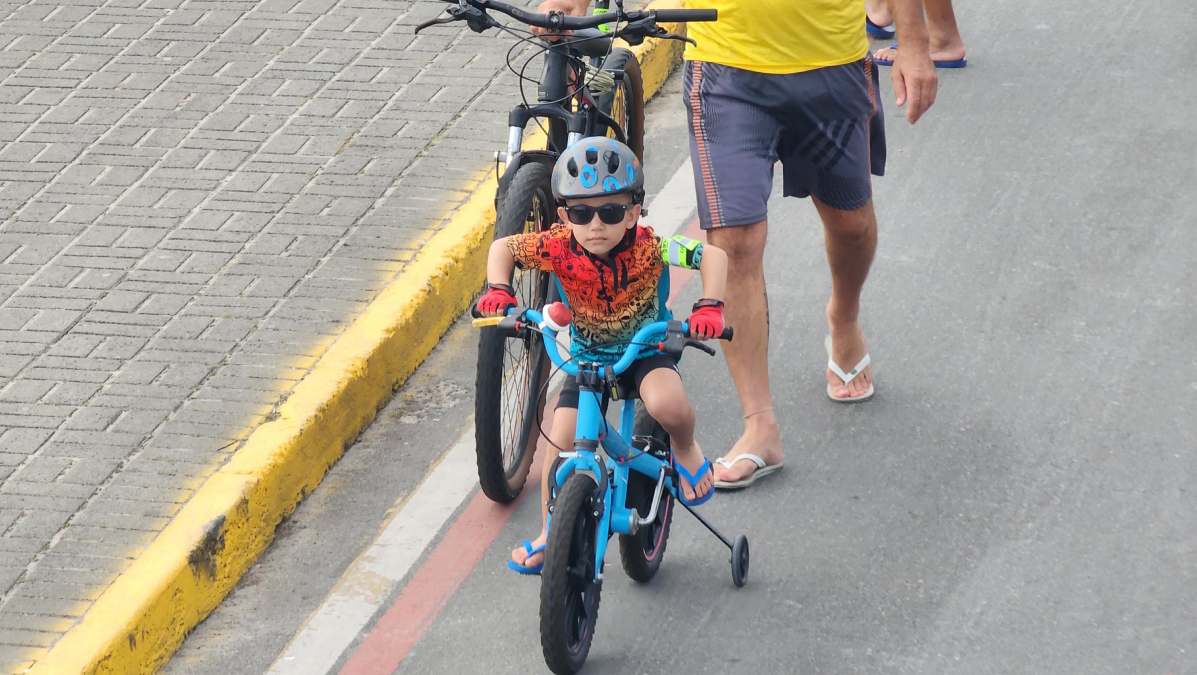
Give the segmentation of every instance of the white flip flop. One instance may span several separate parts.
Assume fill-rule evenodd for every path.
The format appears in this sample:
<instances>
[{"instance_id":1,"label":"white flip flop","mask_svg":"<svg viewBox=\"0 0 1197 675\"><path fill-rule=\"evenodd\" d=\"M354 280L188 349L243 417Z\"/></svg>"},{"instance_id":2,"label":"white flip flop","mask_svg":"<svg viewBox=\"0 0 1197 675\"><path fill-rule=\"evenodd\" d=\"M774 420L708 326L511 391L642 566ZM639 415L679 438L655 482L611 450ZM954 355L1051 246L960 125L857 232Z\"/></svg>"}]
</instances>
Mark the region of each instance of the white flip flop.
<instances>
[{"instance_id":1,"label":"white flip flop","mask_svg":"<svg viewBox=\"0 0 1197 675\"><path fill-rule=\"evenodd\" d=\"M770 465L761 457L753 453L744 452L737 455L729 460L724 457L716 458L715 463L729 470L737 462L744 460L751 461L757 468L747 477L738 481L726 481L714 480L714 487L722 489L735 489L748 487L760 479L783 468L783 463Z\"/></svg>"},{"instance_id":2,"label":"white flip flop","mask_svg":"<svg viewBox=\"0 0 1197 675\"><path fill-rule=\"evenodd\" d=\"M850 371L846 372L832 359L830 335L825 338L825 346L828 356L828 362L827 367L842 381L845 386L862 373L871 363L871 356L867 352L861 359ZM870 398L874 395L875 390L872 382L870 382L867 390L858 396L845 398L834 396L832 386L829 382L826 390L828 398L834 401L845 403L864 401Z\"/></svg>"}]
</instances>

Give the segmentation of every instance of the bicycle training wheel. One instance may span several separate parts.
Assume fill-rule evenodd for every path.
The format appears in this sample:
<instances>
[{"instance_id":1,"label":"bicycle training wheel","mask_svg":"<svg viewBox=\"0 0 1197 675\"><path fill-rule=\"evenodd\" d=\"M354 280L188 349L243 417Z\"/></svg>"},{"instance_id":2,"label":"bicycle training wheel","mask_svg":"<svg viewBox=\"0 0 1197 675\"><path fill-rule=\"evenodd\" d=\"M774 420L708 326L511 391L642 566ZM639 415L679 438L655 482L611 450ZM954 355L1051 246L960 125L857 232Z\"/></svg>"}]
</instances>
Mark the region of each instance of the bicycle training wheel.
<instances>
[{"instance_id":1,"label":"bicycle training wheel","mask_svg":"<svg viewBox=\"0 0 1197 675\"><path fill-rule=\"evenodd\" d=\"M673 497L666 491L662 496L655 521L643 526L633 535L619 535L621 565L630 578L642 584L651 580L660 567L666 548L673 512ZM670 453L669 435L639 404L634 425L634 447L664 461L669 461ZM647 517L651 509L656 484L654 480L636 471L630 471L627 491L628 507L636 509L640 517Z\"/></svg>"},{"instance_id":2,"label":"bicycle training wheel","mask_svg":"<svg viewBox=\"0 0 1197 675\"><path fill-rule=\"evenodd\" d=\"M540 631L543 654L548 668L559 675L576 673L585 664L594 634L601 594L601 584L595 580L596 519L591 501L598 487L589 475L575 473L569 477L556 499L545 554L540 597Z\"/></svg>"},{"instance_id":3,"label":"bicycle training wheel","mask_svg":"<svg viewBox=\"0 0 1197 675\"><path fill-rule=\"evenodd\" d=\"M537 418L544 405L543 385L548 377L550 363L539 334L530 331L522 337L511 336L498 330L480 330L478 350L475 401L475 428L478 472L481 490L495 502L508 503L516 498L526 482L539 434ZM554 207L549 180L550 168L540 163L528 163L519 168L498 202L495 238L548 229L554 221ZM541 308L549 295L549 275L540 271L516 269L512 285L521 306Z\"/></svg>"},{"instance_id":4,"label":"bicycle training wheel","mask_svg":"<svg viewBox=\"0 0 1197 675\"><path fill-rule=\"evenodd\" d=\"M643 82L639 64L634 54L626 49L614 49L601 66L606 70L623 71L623 77L612 91L596 97L596 104L617 122L624 130L627 144L642 162L644 145L644 105ZM614 130L600 122L597 134L615 137Z\"/></svg>"}]
</instances>

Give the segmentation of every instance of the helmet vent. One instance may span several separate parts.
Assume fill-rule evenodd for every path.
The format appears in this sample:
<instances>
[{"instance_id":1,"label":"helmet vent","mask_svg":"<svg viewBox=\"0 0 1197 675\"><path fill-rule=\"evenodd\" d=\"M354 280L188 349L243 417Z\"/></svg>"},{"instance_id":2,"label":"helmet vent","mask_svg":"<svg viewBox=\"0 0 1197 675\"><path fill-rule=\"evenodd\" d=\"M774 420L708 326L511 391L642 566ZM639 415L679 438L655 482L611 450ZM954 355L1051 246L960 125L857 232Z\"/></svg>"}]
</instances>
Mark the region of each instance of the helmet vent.
<instances>
[{"instance_id":1,"label":"helmet vent","mask_svg":"<svg viewBox=\"0 0 1197 675\"><path fill-rule=\"evenodd\" d=\"M608 173L615 173L620 165L620 156L615 152L607 151L604 153L604 157L607 167Z\"/></svg>"},{"instance_id":2,"label":"helmet vent","mask_svg":"<svg viewBox=\"0 0 1197 675\"><path fill-rule=\"evenodd\" d=\"M579 176L579 171L577 163L574 158L570 158L567 163L566 168L570 175L575 178Z\"/></svg>"}]
</instances>

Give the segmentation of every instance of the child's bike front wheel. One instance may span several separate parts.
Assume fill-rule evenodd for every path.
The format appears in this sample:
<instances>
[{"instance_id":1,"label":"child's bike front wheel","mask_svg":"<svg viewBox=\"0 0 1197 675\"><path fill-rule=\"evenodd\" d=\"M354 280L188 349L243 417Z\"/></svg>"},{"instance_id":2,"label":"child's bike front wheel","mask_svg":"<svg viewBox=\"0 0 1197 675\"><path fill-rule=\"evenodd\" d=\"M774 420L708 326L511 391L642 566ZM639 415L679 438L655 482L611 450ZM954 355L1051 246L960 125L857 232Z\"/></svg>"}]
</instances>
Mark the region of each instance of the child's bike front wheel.
<instances>
[{"instance_id":1,"label":"child's bike front wheel","mask_svg":"<svg viewBox=\"0 0 1197 675\"><path fill-rule=\"evenodd\" d=\"M540 592L540 629L543 654L548 668L559 675L576 673L585 663L594 635L601 593L601 585L595 578L595 555L597 519L593 511L597 490L594 480L587 475L574 473L570 476L556 498L547 545Z\"/></svg>"}]
</instances>

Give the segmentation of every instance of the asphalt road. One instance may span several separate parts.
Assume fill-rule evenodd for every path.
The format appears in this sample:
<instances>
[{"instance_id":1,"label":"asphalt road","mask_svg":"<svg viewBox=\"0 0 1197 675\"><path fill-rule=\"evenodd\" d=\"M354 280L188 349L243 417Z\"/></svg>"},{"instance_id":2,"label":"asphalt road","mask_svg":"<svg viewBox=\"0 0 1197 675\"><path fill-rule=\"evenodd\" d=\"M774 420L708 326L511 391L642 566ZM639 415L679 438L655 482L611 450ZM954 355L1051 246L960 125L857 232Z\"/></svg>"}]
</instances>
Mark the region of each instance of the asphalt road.
<instances>
[{"instance_id":1,"label":"asphalt road","mask_svg":"<svg viewBox=\"0 0 1197 675\"><path fill-rule=\"evenodd\" d=\"M768 268L773 324L770 367L786 440L787 468L747 492L721 495L703 509L720 525L749 534L753 549L751 579L744 589L732 588L725 552L691 519L679 513L661 574L647 587L629 582L611 553L588 673L730 672L1059 673L1197 672L1197 380L1196 331L1197 136L1190 121L1197 91L1185 78L1197 16L1179 0L1101 7L1070 1L1032 7L1009 2L960 8L971 66L943 75L939 103L913 129L900 119L885 81L890 152L889 175L875 183L882 241L865 296L865 326L876 366L877 398L855 407L833 404L823 394L822 308L829 286L817 216L806 201L774 199ZM383 520L457 436L471 407L473 333L462 324L283 529L278 541L220 610L192 635L167 672L257 673L266 669ZM501 566L514 542L536 530L536 502L525 500L398 669L405 673L542 673L536 579L515 577ZM722 363L694 354L682 366L700 417L699 437L711 453L728 447L738 432L735 398ZM658 186L684 159L684 120L675 80L650 115L648 170Z\"/></svg>"}]
</instances>

